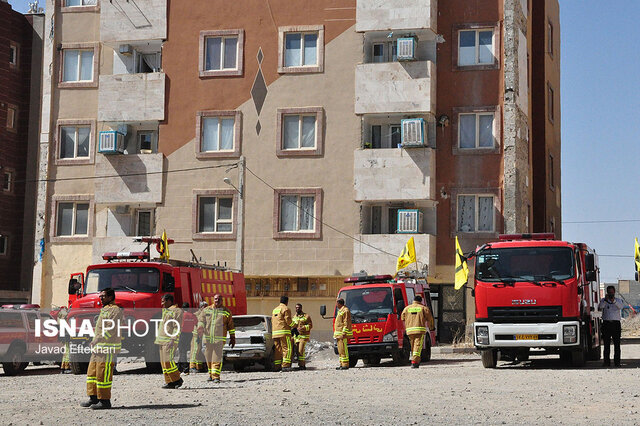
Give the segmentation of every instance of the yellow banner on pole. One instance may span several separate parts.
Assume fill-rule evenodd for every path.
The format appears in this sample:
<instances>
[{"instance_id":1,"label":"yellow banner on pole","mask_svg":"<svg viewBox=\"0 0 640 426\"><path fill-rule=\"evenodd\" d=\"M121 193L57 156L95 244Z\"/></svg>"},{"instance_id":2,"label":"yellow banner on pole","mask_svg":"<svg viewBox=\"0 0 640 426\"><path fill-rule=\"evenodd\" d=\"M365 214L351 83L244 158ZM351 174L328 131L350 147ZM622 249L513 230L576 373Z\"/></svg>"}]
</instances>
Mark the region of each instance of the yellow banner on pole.
<instances>
[{"instance_id":1,"label":"yellow banner on pole","mask_svg":"<svg viewBox=\"0 0 640 426\"><path fill-rule=\"evenodd\" d=\"M398 257L396 273L400 270L411 264L416 262L416 258L414 240L412 236L406 244L401 255Z\"/></svg>"},{"instance_id":2,"label":"yellow banner on pole","mask_svg":"<svg viewBox=\"0 0 640 426\"><path fill-rule=\"evenodd\" d=\"M455 247L456 251L455 260L455 281L454 288L457 290L461 288L466 284L468 280L469 270L466 259L459 244L458 238L456 235L455 242Z\"/></svg>"}]
</instances>

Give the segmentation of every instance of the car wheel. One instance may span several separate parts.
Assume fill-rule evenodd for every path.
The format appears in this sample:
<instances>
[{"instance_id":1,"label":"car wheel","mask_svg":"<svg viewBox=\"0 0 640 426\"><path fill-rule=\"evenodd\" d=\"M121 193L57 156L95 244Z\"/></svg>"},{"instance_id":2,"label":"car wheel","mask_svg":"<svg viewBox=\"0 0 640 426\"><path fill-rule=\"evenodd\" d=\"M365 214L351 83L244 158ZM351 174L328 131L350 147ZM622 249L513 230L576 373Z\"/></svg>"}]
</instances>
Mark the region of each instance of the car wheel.
<instances>
[{"instance_id":1,"label":"car wheel","mask_svg":"<svg viewBox=\"0 0 640 426\"><path fill-rule=\"evenodd\" d=\"M11 376L17 375L21 372L27 367L28 363L23 361L25 353L25 349L20 345L11 346L6 355L7 361L2 364L6 375Z\"/></svg>"},{"instance_id":2,"label":"car wheel","mask_svg":"<svg viewBox=\"0 0 640 426\"><path fill-rule=\"evenodd\" d=\"M275 366L274 359L275 348L273 348L271 352L265 359L263 363L266 372L267 371L273 371L275 370Z\"/></svg>"}]
</instances>

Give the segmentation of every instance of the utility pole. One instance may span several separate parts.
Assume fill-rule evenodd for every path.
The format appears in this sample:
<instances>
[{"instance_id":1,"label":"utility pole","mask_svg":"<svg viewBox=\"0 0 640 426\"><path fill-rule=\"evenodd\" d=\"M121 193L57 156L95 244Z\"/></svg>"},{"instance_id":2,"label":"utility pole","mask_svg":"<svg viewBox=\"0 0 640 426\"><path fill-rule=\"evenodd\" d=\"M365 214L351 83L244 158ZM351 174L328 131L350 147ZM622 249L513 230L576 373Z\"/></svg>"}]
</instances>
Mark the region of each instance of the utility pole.
<instances>
[{"instance_id":1,"label":"utility pole","mask_svg":"<svg viewBox=\"0 0 640 426\"><path fill-rule=\"evenodd\" d=\"M240 272L244 272L244 227L245 215L244 206L245 186L244 182L245 178L245 157L241 155L238 165L239 180L238 183L239 186L238 191L239 195L238 200L237 239L236 248L236 269L240 270Z\"/></svg>"}]
</instances>

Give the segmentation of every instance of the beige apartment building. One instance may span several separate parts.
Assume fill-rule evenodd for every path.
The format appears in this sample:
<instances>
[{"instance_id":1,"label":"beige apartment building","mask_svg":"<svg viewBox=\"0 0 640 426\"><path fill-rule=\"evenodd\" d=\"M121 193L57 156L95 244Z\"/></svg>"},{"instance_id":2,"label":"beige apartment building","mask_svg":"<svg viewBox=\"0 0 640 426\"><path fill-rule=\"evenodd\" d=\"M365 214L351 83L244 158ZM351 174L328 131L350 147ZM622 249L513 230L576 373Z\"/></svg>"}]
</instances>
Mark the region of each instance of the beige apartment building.
<instances>
[{"instance_id":1,"label":"beige apartment building","mask_svg":"<svg viewBox=\"0 0 640 426\"><path fill-rule=\"evenodd\" d=\"M420 269L426 268L433 288L441 340L451 340L474 314L470 291L453 291L453 239L457 234L467 250L504 232L542 231L559 221L559 61L549 63L531 41L547 36L547 23L555 25L554 54L559 58L557 1L554 10L518 0L481 0L470 6L461 0L327 0L300 3L296 8L286 0L168 2L164 0L64 0L47 11L44 90L40 153L41 182L39 186L36 239L45 238L45 253L34 269L33 302L46 306L65 304L68 275L99 261L105 251L136 251L144 248L132 238L165 232L176 241L170 248L172 258L224 264L245 273L250 314L269 312L284 292L316 317L320 303L331 304L345 277L362 270L377 274L394 274L396 258L413 235ZM533 84L553 73L553 120L544 134L529 131L537 113L548 117L549 101L532 95ZM331 322L314 320L319 337L327 337ZM548 188L550 176L555 180L553 191L537 191L536 184ZM540 220L533 215L540 202L545 203ZM548 150L548 135L554 134L553 154Z\"/></svg>"}]
</instances>

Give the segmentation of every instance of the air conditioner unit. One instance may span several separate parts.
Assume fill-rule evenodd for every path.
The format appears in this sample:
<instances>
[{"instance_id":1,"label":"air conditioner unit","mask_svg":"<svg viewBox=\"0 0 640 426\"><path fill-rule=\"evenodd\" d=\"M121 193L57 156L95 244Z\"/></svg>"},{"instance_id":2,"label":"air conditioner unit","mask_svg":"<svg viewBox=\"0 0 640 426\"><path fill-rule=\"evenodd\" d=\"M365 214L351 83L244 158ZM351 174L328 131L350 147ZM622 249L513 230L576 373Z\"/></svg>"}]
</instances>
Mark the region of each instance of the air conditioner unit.
<instances>
[{"instance_id":1,"label":"air conditioner unit","mask_svg":"<svg viewBox=\"0 0 640 426\"><path fill-rule=\"evenodd\" d=\"M123 153L125 148L124 137L122 133L115 131L103 131L99 133L99 147L98 152L104 154L114 154Z\"/></svg>"},{"instance_id":2,"label":"air conditioner unit","mask_svg":"<svg viewBox=\"0 0 640 426\"><path fill-rule=\"evenodd\" d=\"M412 61L416 59L417 41L416 37L404 37L397 39L397 59L400 61Z\"/></svg>"},{"instance_id":3,"label":"air conditioner unit","mask_svg":"<svg viewBox=\"0 0 640 426\"><path fill-rule=\"evenodd\" d=\"M424 147L425 135L425 120L420 118L418 119L405 119L401 120L401 143L402 147Z\"/></svg>"},{"instance_id":4,"label":"air conditioner unit","mask_svg":"<svg viewBox=\"0 0 640 426\"><path fill-rule=\"evenodd\" d=\"M126 56L132 55L133 51L134 50L132 46L128 44L121 44L123 45L119 45L119 53L122 55L128 55Z\"/></svg>"},{"instance_id":5,"label":"air conditioner unit","mask_svg":"<svg viewBox=\"0 0 640 426\"><path fill-rule=\"evenodd\" d=\"M420 210L416 209L399 209L397 215L397 233L423 233L423 214Z\"/></svg>"}]
</instances>

